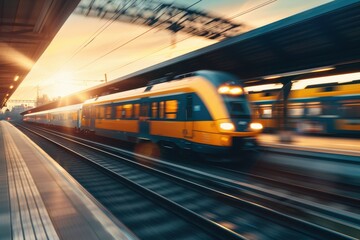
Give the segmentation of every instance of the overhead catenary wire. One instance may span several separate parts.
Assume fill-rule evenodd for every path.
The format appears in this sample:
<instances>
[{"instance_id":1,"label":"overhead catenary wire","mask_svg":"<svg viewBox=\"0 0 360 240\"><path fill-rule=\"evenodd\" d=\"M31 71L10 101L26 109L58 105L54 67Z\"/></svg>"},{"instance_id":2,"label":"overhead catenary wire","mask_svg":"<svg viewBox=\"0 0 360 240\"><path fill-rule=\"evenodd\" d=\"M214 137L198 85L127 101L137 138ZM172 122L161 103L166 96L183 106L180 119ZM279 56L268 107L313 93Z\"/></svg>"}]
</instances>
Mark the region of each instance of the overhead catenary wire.
<instances>
[{"instance_id":1,"label":"overhead catenary wire","mask_svg":"<svg viewBox=\"0 0 360 240\"><path fill-rule=\"evenodd\" d=\"M67 64L77 55L84 49L89 45L102 33L116 21L120 16L119 12L125 10L126 10L131 7L131 4L127 5L128 3L132 3L130 2L128 2L124 4L122 8L116 10L112 17L109 19L99 28L85 41L77 48L73 54L57 71L61 70L66 64Z\"/></svg>"},{"instance_id":2,"label":"overhead catenary wire","mask_svg":"<svg viewBox=\"0 0 360 240\"><path fill-rule=\"evenodd\" d=\"M120 16L119 12L125 10L126 10L131 7L131 3L130 1L125 3L122 7L123 8L118 8L110 19L109 19L100 27L85 41L79 46L71 56L59 67L54 71L53 70L53 74L60 71L61 70L77 55L84 49L89 45L102 33L116 21ZM38 81L37 85L39 85L41 81ZM36 88L36 87L37 86L33 87Z\"/></svg>"},{"instance_id":3,"label":"overhead catenary wire","mask_svg":"<svg viewBox=\"0 0 360 240\"><path fill-rule=\"evenodd\" d=\"M160 25L173 18L177 16L180 12L176 13L176 14L157 24L140 34L132 38L119 46L116 47L109 51L92 61L84 65L77 70L80 70L89 66L103 58L108 55L125 46L139 38L144 35L156 28ZM188 9L192 7L202 1L203 0L198 0L198 1L192 4L186 8L184 9Z\"/></svg>"},{"instance_id":4,"label":"overhead catenary wire","mask_svg":"<svg viewBox=\"0 0 360 240\"><path fill-rule=\"evenodd\" d=\"M113 23L120 17L119 11L125 10L131 7L131 2L129 1L130 4L126 4L122 6L122 8L116 10L116 12L113 16L88 38L85 42L81 44L70 58L66 62L66 63L57 70L61 69L73 59L77 55L84 49L88 46L102 33ZM108 55L127 45L132 42L144 35L148 33L163 23L177 16L180 13L178 13L161 22L155 25L149 29L127 41L119 46L116 47L104 54L89 63L86 64L79 68L78 70L85 68L98 61ZM138 58L121 66L114 69L108 72L112 72L118 70L134 63L152 55L164 50L172 45L170 44L146 55ZM278 0L270 0L255 6L251 8L236 14L229 18L228 19L230 20L251 12L267 5ZM200 0L188 6L186 9L190 8L202 1ZM184 41L194 36L190 36L175 42L179 43ZM220 24L218 24L211 27L215 27ZM209 27L204 30L210 29Z\"/></svg>"},{"instance_id":5,"label":"overhead catenary wire","mask_svg":"<svg viewBox=\"0 0 360 240\"><path fill-rule=\"evenodd\" d=\"M164 47L162 47L156 50L155 51L143 56L136 59L113 69L107 72L109 73L113 72L125 67L134 63L150 56L157 53L162 51L172 46L173 43L170 44ZM255 6L251 8L236 14L227 19L230 20L231 20L246 14L251 12L268 5L272 3L278 1L276 0L269 0L265 2ZM176 44L184 41L190 38L195 37L191 35L187 37L178 41L176 41ZM215 27L221 24L219 24L210 27ZM205 30L211 29L209 28L205 28Z\"/></svg>"}]
</instances>

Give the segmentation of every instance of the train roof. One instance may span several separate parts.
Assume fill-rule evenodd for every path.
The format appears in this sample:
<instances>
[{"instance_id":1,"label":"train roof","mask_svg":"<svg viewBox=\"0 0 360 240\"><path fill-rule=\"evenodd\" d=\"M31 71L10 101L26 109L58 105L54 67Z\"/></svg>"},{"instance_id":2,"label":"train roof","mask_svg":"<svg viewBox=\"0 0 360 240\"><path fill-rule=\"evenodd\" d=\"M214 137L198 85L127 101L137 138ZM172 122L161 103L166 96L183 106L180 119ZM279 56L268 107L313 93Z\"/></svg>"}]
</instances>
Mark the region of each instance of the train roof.
<instances>
[{"instance_id":1,"label":"train roof","mask_svg":"<svg viewBox=\"0 0 360 240\"><path fill-rule=\"evenodd\" d=\"M202 70L180 75L174 76L170 79L162 78L155 80L151 81L148 86L126 91L122 92L115 93L94 98L85 101L83 105L96 103L101 102L110 102L117 99L137 97L138 95L140 99L140 97L147 92L151 92L158 91L156 92L166 91L170 89L183 89L191 86L189 85L194 84L193 81L186 81L191 77L195 77L197 76L207 80L211 84L216 87L223 83L225 79L225 81L236 81L237 77L231 74L219 71ZM237 83L242 84L238 80Z\"/></svg>"}]
</instances>

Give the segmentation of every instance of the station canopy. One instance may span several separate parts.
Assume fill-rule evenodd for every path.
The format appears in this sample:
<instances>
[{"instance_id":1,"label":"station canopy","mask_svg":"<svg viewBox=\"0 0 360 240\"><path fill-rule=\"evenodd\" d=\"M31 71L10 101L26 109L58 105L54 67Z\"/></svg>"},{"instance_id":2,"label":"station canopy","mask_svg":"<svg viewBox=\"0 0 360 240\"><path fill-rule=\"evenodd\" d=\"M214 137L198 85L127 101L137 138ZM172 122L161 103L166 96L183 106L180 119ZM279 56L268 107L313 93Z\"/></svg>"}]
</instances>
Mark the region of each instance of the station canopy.
<instances>
[{"instance_id":1,"label":"station canopy","mask_svg":"<svg viewBox=\"0 0 360 240\"><path fill-rule=\"evenodd\" d=\"M80 0L63 0L41 1L17 0L2 0L0 6L0 109L4 106L6 102L14 92L29 72L34 64L45 50L63 24L76 7Z\"/></svg>"}]
</instances>

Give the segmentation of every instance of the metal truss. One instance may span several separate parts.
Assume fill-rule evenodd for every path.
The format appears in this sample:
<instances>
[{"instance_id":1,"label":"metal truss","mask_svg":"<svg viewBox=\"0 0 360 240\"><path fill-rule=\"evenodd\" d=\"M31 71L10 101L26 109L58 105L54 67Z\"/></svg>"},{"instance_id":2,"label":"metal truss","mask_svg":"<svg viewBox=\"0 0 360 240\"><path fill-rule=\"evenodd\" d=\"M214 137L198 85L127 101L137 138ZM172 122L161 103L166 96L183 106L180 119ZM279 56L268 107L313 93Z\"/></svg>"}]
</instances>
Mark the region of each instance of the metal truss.
<instances>
[{"instance_id":1,"label":"metal truss","mask_svg":"<svg viewBox=\"0 0 360 240\"><path fill-rule=\"evenodd\" d=\"M204 37L210 39L215 39L220 41L239 34L242 32L243 24L234 23L229 20L209 14L203 11L193 10L189 9L189 7L178 6L172 3L165 3L153 0L82 0L74 12L74 13L82 15L107 19L115 21L120 21L148 26L168 30L174 33L183 32L197 36Z\"/></svg>"}]
</instances>

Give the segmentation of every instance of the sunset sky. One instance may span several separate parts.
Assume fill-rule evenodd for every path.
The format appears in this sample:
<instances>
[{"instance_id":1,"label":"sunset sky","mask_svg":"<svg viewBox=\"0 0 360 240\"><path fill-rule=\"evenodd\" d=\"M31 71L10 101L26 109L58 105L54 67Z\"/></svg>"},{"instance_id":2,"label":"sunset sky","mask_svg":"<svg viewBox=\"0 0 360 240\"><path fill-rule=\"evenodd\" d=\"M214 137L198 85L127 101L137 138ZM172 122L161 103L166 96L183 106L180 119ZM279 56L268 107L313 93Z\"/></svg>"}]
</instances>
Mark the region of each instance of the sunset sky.
<instances>
[{"instance_id":1,"label":"sunset sky","mask_svg":"<svg viewBox=\"0 0 360 240\"><path fill-rule=\"evenodd\" d=\"M175 38L178 43L171 47L172 35L169 31L154 29L120 48L120 46L148 30L148 27L120 22L114 22L110 25L89 44L83 47L100 28L106 24L107 20L72 14L65 23L42 56L32 67L30 72L9 100L29 100L36 99L38 89L40 96L46 94L51 98L63 96L103 83L106 74L109 81L189 52L218 42L177 32ZM259 27L292 15L328 2L328 0L315 0L311 1L293 0L276 0L265 6L231 20L235 22L245 24L246 31ZM246 11L268 1L264 0L224 0L220 1L214 0L202 0L191 8L193 9L207 11L213 15L228 18ZM187 0L176 0L175 4L186 7L198 2ZM112 52L105 56L107 52Z\"/></svg>"}]
</instances>

